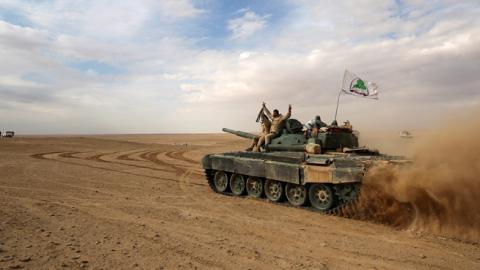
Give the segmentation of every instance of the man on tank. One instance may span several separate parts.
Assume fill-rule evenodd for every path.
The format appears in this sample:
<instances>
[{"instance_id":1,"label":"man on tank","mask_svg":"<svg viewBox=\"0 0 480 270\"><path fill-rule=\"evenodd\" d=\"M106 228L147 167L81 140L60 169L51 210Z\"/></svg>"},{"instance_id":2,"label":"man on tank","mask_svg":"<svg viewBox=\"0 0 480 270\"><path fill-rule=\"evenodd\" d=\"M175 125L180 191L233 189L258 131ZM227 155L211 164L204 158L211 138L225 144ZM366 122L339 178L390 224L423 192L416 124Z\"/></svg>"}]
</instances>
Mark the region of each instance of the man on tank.
<instances>
[{"instance_id":1,"label":"man on tank","mask_svg":"<svg viewBox=\"0 0 480 270\"><path fill-rule=\"evenodd\" d=\"M285 125L286 120L290 118L292 109L292 105L289 105L288 109L288 113L284 116L276 109L273 110L273 114L270 112L264 102L263 106L265 114L272 119L271 124L270 133L265 136L265 145L267 145L275 138L281 135L281 132Z\"/></svg>"},{"instance_id":2,"label":"man on tank","mask_svg":"<svg viewBox=\"0 0 480 270\"><path fill-rule=\"evenodd\" d=\"M265 107L265 102L263 102L262 106L262 110L261 110L258 118L257 119L257 123L259 119L260 120L261 126L261 132L259 138L253 139L252 144L245 150L248 151L252 151L259 152L265 141L265 137L270 133L271 127L271 121L265 113L263 108Z\"/></svg>"},{"instance_id":3,"label":"man on tank","mask_svg":"<svg viewBox=\"0 0 480 270\"><path fill-rule=\"evenodd\" d=\"M304 132L306 137L308 138L313 136L315 137L319 130L324 127L327 127L327 124L322 121L320 116L318 114L317 116L309 121L304 125Z\"/></svg>"}]
</instances>

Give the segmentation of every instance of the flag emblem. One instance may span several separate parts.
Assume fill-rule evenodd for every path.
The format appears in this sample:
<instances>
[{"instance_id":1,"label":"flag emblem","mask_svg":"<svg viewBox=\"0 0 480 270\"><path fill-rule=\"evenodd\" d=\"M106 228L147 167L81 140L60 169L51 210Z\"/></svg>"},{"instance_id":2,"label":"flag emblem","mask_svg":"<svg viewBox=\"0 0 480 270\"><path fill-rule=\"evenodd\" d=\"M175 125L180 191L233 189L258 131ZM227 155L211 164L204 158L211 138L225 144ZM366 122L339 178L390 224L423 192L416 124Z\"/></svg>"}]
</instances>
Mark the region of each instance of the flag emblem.
<instances>
[{"instance_id":1,"label":"flag emblem","mask_svg":"<svg viewBox=\"0 0 480 270\"><path fill-rule=\"evenodd\" d=\"M377 99L378 97L377 85L375 83L364 80L352 73L347 70L346 69L342 86L342 91L348 94L369 98Z\"/></svg>"},{"instance_id":2,"label":"flag emblem","mask_svg":"<svg viewBox=\"0 0 480 270\"><path fill-rule=\"evenodd\" d=\"M365 85L365 83L362 79L358 78L356 78L356 79L352 81L352 86L350 87L350 91L366 96L368 96L368 89Z\"/></svg>"}]
</instances>

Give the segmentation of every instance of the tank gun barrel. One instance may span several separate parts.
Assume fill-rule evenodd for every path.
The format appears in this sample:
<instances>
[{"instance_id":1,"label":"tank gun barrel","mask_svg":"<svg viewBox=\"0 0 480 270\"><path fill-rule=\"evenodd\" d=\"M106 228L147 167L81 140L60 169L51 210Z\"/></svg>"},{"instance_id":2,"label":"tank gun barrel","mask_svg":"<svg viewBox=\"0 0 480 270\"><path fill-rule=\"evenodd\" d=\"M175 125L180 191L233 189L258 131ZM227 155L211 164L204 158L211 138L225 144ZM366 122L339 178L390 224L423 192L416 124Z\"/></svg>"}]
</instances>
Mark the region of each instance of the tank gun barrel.
<instances>
[{"instance_id":1,"label":"tank gun barrel","mask_svg":"<svg viewBox=\"0 0 480 270\"><path fill-rule=\"evenodd\" d=\"M255 139L259 138L259 136L254 134L248 133L249 132L238 131L226 128L223 128L222 131L236 135L240 137L251 139Z\"/></svg>"}]
</instances>

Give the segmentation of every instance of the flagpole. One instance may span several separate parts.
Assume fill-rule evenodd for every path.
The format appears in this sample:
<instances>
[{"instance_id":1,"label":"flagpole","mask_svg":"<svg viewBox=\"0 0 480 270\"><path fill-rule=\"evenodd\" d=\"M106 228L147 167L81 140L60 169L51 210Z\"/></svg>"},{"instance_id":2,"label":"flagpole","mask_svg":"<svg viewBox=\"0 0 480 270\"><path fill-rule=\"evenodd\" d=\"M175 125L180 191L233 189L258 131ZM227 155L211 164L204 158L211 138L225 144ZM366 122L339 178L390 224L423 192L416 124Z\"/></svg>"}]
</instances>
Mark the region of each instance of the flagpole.
<instances>
[{"instance_id":1,"label":"flagpole","mask_svg":"<svg viewBox=\"0 0 480 270\"><path fill-rule=\"evenodd\" d=\"M345 78L347 74L347 69L345 68L344 76L341 84L340 89L337 100L336 109L335 113L334 122L336 122L337 118L338 109L339 105L340 96L342 93L344 87L343 86L345 79Z\"/></svg>"},{"instance_id":2,"label":"flagpole","mask_svg":"<svg viewBox=\"0 0 480 270\"><path fill-rule=\"evenodd\" d=\"M337 114L339 105L340 96L342 92L342 88L339 92L337 100L337 102L335 114L334 120L336 123L337 118Z\"/></svg>"}]
</instances>

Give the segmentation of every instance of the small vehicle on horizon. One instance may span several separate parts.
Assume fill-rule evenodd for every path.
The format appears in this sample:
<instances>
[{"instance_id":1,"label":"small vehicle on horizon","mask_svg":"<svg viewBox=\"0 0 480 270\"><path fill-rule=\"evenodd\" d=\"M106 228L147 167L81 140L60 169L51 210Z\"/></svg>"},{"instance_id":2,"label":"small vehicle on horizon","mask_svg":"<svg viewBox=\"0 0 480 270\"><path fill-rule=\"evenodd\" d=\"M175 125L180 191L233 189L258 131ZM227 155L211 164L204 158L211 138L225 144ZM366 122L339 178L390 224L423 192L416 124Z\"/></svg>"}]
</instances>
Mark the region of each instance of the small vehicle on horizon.
<instances>
[{"instance_id":1,"label":"small vehicle on horizon","mask_svg":"<svg viewBox=\"0 0 480 270\"><path fill-rule=\"evenodd\" d=\"M14 137L15 132L13 131L5 131L5 134L4 132L3 137L11 138ZM1 131L0 134L1 136Z\"/></svg>"},{"instance_id":2,"label":"small vehicle on horizon","mask_svg":"<svg viewBox=\"0 0 480 270\"><path fill-rule=\"evenodd\" d=\"M413 135L408 131L401 131L399 135L401 138L413 138Z\"/></svg>"}]
</instances>

